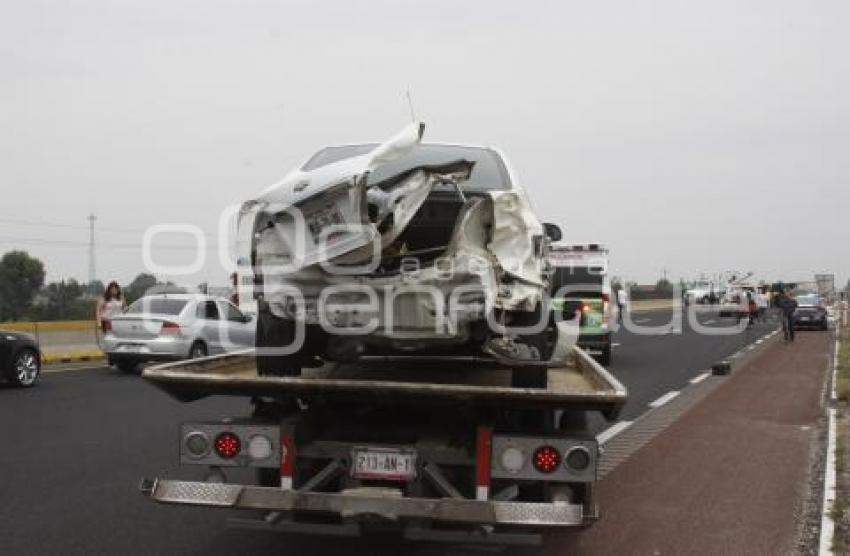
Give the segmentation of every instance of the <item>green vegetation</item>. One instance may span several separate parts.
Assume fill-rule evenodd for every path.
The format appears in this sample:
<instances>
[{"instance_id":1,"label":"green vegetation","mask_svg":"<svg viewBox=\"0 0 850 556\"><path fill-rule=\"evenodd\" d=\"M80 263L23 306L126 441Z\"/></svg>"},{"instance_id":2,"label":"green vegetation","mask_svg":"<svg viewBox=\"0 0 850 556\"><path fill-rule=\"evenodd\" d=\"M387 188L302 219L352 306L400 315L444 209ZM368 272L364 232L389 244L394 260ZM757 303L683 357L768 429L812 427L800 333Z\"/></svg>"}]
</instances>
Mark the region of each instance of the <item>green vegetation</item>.
<instances>
[{"instance_id":1,"label":"green vegetation","mask_svg":"<svg viewBox=\"0 0 850 556\"><path fill-rule=\"evenodd\" d=\"M25 316L32 305L34 297L44 283L45 273L44 266L42 262L23 251L9 251L0 260L0 321L17 320Z\"/></svg>"},{"instance_id":2,"label":"green vegetation","mask_svg":"<svg viewBox=\"0 0 850 556\"><path fill-rule=\"evenodd\" d=\"M26 251L9 251L0 258L0 322L21 321L93 320L97 301L104 293L104 283L98 280L88 284L71 278L45 284L45 266L40 260L31 256ZM170 282L164 283L159 281L151 274L141 273L128 285L124 286L124 294L128 304L150 292L174 287Z\"/></svg>"}]
</instances>

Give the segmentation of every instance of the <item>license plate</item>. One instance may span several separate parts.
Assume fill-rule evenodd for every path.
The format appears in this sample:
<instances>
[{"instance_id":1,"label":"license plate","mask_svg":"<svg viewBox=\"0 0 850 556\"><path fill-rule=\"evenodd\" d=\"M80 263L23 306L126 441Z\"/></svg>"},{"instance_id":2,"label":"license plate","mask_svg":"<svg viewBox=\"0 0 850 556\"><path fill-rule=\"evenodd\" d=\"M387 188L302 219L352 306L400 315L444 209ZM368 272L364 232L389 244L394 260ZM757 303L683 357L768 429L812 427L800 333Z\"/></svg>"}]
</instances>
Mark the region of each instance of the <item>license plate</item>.
<instances>
[{"instance_id":1,"label":"license plate","mask_svg":"<svg viewBox=\"0 0 850 556\"><path fill-rule=\"evenodd\" d=\"M325 229L331 226L345 224L341 211L334 205L327 205L305 216L307 225L314 240L318 240ZM334 237L341 234L343 232L331 232L326 236L329 241Z\"/></svg>"},{"instance_id":2,"label":"license plate","mask_svg":"<svg viewBox=\"0 0 850 556\"><path fill-rule=\"evenodd\" d=\"M416 477L416 452L412 450L389 448L365 447L352 449L351 476L357 479L374 479L400 481L410 481Z\"/></svg>"},{"instance_id":3,"label":"license plate","mask_svg":"<svg viewBox=\"0 0 850 556\"><path fill-rule=\"evenodd\" d=\"M810 319L810 317L805 316L800 318L801 321L809 321Z\"/></svg>"},{"instance_id":4,"label":"license plate","mask_svg":"<svg viewBox=\"0 0 850 556\"><path fill-rule=\"evenodd\" d=\"M135 353L141 351L141 345L131 344L124 344L120 346L119 347L119 351L126 352Z\"/></svg>"}]
</instances>

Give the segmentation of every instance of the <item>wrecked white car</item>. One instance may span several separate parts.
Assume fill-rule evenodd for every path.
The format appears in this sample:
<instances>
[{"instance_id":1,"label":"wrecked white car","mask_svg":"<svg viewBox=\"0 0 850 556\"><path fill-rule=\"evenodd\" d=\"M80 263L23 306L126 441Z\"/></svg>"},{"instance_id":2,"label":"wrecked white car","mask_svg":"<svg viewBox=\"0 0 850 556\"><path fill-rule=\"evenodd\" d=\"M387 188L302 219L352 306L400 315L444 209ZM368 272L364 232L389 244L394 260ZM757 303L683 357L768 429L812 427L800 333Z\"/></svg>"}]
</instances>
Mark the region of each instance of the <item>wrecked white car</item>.
<instances>
[{"instance_id":1,"label":"wrecked white car","mask_svg":"<svg viewBox=\"0 0 850 556\"><path fill-rule=\"evenodd\" d=\"M258 310L258 368L262 374L298 375L303 367L320 365L323 361L353 361L364 355L485 355L515 367L543 368L559 349L557 329L549 313L546 251L550 242L561 238L557 226L540 223L503 155L494 148L420 143L424 126L415 122L385 143L327 147L314 154L302 167L242 206L239 217L238 242L240 272L251 277ZM517 382L534 380L532 371Z\"/></svg>"}]
</instances>

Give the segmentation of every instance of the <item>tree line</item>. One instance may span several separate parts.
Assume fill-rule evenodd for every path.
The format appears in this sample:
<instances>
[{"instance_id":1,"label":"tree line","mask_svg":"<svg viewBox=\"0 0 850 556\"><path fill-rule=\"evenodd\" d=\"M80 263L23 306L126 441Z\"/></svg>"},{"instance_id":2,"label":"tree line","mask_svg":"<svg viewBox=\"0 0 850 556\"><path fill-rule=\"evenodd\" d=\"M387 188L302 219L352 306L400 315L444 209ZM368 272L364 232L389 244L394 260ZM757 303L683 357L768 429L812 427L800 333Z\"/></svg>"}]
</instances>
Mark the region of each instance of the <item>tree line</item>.
<instances>
[{"instance_id":1,"label":"tree line","mask_svg":"<svg viewBox=\"0 0 850 556\"><path fill-rule=\"evenodd\" d=\"M38 259L31 256L25 251L16 250L5 253L0 260L0 322L19 321L80 320L93 319L97 300L104 293L104 283L98 280L88 283L71 278L45 284L45 265ZM128 304L143 296L150 289L167 284L158 281L155 276L147 273L139 273L130 284L121 286Z\"/></svg>"}]
</instances>

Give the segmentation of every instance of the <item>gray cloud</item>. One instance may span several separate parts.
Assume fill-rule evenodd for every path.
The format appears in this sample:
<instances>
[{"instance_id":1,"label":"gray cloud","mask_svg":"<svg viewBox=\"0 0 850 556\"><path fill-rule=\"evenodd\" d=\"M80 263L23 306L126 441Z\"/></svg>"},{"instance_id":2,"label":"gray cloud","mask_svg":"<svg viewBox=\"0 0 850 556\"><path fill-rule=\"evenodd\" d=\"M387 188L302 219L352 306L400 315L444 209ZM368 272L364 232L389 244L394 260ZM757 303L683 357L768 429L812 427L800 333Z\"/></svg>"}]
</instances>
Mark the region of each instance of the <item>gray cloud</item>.
<instances>
[{"instance_id":1,"label":"gray cloud","mask_svg":"<svg viewBox=\"0 0 850 556\"><path fill-rule=\"evenodd\" d=\"M843 282L850 274L850 262L844 255L850 138L848 4L844 2L608 2L604 3L380 2L362 6L351 3L184 1L150 4L108 1L75 3L7 1L0 8L0 126L0 165L5 203L0 218L79 224L94 210L102 227L140 229L158 222L190 222L214 234L221 208L254 195L324 144L383 139L408 120L404 91L410 87L418 114L429 123L426 140L495 144L506 150L543 218L561 224L570 240L608 242L618 273L642 281L654 280L665 266L674 277L733 268L754 270L759 277L807 278L814 271L836 271ZM50 277L87 276L84 246L18 242L17 238L86 241L86 232L0 222L0 251L21 246L46 260ZM139 250L116 246L140 242L140 233L99 232L99 275L127 280L143 268ZM198 279L225 280L214 258ZM182 252L161 250L162 261L181 261Z\"/></svg>"}]
</instances>

